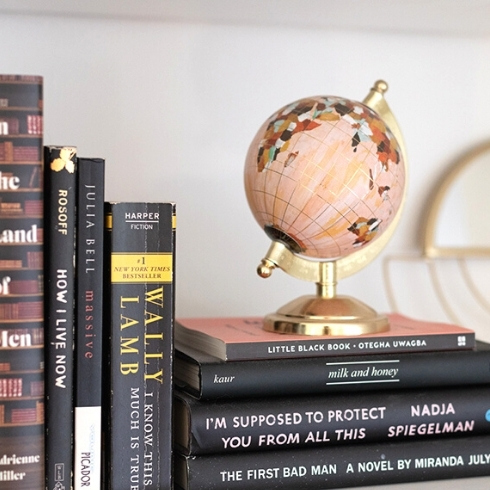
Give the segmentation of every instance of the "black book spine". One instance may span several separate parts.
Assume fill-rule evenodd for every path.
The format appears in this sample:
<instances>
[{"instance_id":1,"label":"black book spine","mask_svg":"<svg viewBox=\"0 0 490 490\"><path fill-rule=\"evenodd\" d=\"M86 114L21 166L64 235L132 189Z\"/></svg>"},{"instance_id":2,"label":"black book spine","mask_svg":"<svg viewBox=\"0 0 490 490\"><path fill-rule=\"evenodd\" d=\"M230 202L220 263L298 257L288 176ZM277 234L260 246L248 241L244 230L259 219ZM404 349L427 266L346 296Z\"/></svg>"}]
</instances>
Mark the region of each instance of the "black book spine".
<instances>
[{"instance_id":1,"label":"black book spine","mask_svg":"<svg viewBox=\"0 0 490 490\"><path fill-rule=\"evenodd\" d=\"M46 237L47 243L45 251L46 267L45 285L46 297L46 336L45 340L46 354L46 488L50 489L59 486L72 487L73 391L73 369L75 281L75 236L77 171L76 166L76 148L49 146L44 149L46 197Z\"/></svg>"},{"instance_id":2,"label":"black book spine","mask_svg":"<svg viewBox=\"0 0 490 490\"><path fill-rule=\"evenodd\" d=\"M104 427L108 430L105 449L106 464L104 489L125 490L130 488L168 490L172 489L172 373L173 351L175 230L175 206L170 203L108 203L106 211L106 240L108 261L107 312L107 356L109 360L109 384L105 390L108 396Z\"/></svg>"},{"instance_id":3,"label":"black book spine","mask_svg":"<svg viewBox=\"0 0 490 490\"><path fill-rule=\"evenodd\" d=\"M76 306L75 353L74 463L74 490L91 489L101 490L101 428L102 382L103 269L104 199L104 177L105 163L103 159L78 158L77 229Z\"/></svg>"},{"instance_id":4,"label":"black book spine","mask_svg":"<svg viewBox=\"0 0 490 490\"><path fill-rule=\"evenodd\" d=\"M347 341L328 340L321 342L325 350L315 350L320 341L306 338L288 342L286 346L280 339L276 341L259 343L253 342L233 343L226 346L226 360L230 361L243 360L252 360L256 358L267 359L290 357L310 357L314 355L334 355L343 350L350 355L372 354L383 353L387 354L397 352L425 352L458 349L458 338L462 334L454 333L441 334L434 335L417 334L404 339L396 336L386 336L379 342L373 339L363 338L355 339L351 338ZM472 348L475 344L475 336L472 331L464 335L466 348Z\"/></svg>"},{"instance_id":5,"label":"black book spine","mask_svg":"<svg viewBox=\"0 0 490 490\"><path fill-rule=\"evenodd\" d=\"M248 451L260 451L295 448L417 439L430 439L436 437L452 437L490 433L489 413L490 399L490 390L479 387L417 390L292 397L272 397L265 399L253 399L201 402L183 394L177 394L175 402L176 423L175 430L175 441L186 454L203 454Z\"/></svg>"},{"instance_id":6,"label":"black book spine","mask_svg":"<svg viewBox=\"0 0 490 490\"><path fill-rule=\"evenodd\" d=\"M175 367L176 385L202 399L213 399L226 396L231 398L246 397L280 396L285 393L292 395L332 393L337 392L434 387L479 384L490 384L490 350L487 343L486 350L470 351L465 350L409 354L405 353L380 356L374 355L360 355L356 357L318 358L224 362L217 359L213 362L199 362L177 352ZM190 386L185 380L182 369L189 364L194 365L195 379L195 387Z\"/></svg>"},{"instance_id":7,"label":"black book spine","mask_svg":"<svg viewBox=\"0 0 490 490\"><path fill-rule=\"evenodd\" d=\"M287 489L292 490L327 489L470 477L490 475L490 436L475 436L456 439L418 441L325 447L297 450L188 457L176 456L176 487L185 490L249 490Z\"/></svg>"}]
</instances>

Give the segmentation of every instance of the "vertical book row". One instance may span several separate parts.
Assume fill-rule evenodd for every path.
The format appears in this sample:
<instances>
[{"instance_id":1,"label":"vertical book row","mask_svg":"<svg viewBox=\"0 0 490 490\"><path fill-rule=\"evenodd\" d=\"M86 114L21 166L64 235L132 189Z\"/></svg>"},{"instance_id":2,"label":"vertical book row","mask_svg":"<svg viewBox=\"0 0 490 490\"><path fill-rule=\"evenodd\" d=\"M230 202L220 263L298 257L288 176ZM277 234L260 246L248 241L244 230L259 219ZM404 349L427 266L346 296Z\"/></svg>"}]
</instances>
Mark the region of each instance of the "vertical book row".
<instances>
[{"instance_id":1,"label":"vertical book row","mask_svg":"<svg viewBox=\"0 0 490 490\"><path fill-rule=\"evenodd\" d=\"M0 258L2 272L0 309L0 488L17 489L129 489L171 489L172 334L174 313L175 209L174 203L126 202L104 202L105 159L80 157L75 146L43 146L42 132L29 130L34 118L42 129L42 80L38 77L2 76L0 83L0 125L4 108L7 115L0 136L0 220L2 224ZM37 149L16 151L17 146Z\"/></svg>"}]
</instances>

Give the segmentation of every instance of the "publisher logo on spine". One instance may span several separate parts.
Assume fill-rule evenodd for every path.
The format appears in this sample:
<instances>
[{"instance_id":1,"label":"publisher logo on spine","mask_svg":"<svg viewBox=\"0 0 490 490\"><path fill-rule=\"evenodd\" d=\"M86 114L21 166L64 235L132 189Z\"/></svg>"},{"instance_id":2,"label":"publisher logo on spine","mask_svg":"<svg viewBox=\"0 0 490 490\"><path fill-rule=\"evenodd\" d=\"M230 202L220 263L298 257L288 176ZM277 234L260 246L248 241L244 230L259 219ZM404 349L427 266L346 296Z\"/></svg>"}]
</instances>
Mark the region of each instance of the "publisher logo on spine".
<instances>
[{"instance_id":1,"label":"publisher logo on spine","mask_svg":"<svg viewBox=\"0 0 490 490\"><path fill-rule=\"evenodd\" d=\"M54 473L55 477L55 485L52 490L65 490L65 486L62 482L64 481L64 464L60 463L56 463L58 464L55 464L55 469Z\"/></svg>"}]
</instances>

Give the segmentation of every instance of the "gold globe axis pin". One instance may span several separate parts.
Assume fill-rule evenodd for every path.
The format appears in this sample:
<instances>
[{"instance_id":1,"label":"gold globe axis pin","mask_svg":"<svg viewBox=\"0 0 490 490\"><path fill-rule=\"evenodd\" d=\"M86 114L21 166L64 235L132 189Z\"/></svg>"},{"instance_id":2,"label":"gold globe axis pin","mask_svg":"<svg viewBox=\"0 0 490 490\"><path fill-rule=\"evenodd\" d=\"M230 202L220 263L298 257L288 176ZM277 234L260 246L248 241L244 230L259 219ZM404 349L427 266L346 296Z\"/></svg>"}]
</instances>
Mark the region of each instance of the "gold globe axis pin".
<instances>
[{"instance_id":1,"label":"gold globe axis pin","mask_svg":"<svg viewBox=\"0 0 490 490\"><path fill-rule=\"evenodd\" d=\"M397 211L395 218L382 235L374 242L367 245L361 250L337 260L320 261L308 259L294 253L282 242L273 240L268 252L256 270L260 277L269 278L275 268L280 268L295 278L315 282L317 287L317 294L299 297L283 306L275 313L269 314L264 319L264 329L272 332L316 336L354 336L387 331L390 327L387 316L376 312L373 308L354 298L335 294L338 277L344 278L360 270L377 256L392 236L398 222L405 199L406 189L405 185L402 203ZM377 113L391 130L397 140L406 164L403 140L398 125L384 98L384 94L388 88L388 83L378 79L363 102Z\"/></svg>"}]
</instances>

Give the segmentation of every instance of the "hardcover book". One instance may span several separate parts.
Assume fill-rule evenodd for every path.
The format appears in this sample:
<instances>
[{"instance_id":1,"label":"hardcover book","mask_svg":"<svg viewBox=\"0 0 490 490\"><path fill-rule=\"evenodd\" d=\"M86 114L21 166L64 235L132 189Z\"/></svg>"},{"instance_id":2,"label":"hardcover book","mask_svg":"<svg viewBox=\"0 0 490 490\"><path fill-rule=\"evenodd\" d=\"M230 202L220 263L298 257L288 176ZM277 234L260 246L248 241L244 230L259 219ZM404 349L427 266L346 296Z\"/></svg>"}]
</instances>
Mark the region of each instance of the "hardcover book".
<instances>
[{"instance_id":1,"label":"hardcover book","mask_svg":"<svg viewBox=\"0 0 490 490\"><path fill-rule=\"evenodd\" d=\"M217 400L210 402L199 401L183 393L177 393L175 400L175 441L182 453L191 455L257 451L280 450L303 447L318 447L386 441L396 441L490 434L488 415L490 404L490 390L478 386L419 390L396 390L387 392L355 393L272 397L259 399Z\"/></svg>"},{"instance_id":2,"label":"hardcover book","mask_svg":"<svg viewBox=\"0 0 490 490\"><path fill-rule=\"evenodd\" d=\"M379 390L490 384L490 344L477 340L476 349L433 352L386 354L359 354L355 356L346 356L252 360L227 362L187 346L176 343L176 353L174 365L175 384L179 388L202 400L219 398L260 397L287 395L332 393L337 392Z\"/></svg>"},{"instance_id":3,"label":"hardcover book","mask_svg":"<svg viewBox=\"0 0 490 490\"><path fill-rule=\"evenodd\" d=\"M104 488L119 490L135 489L170 490L172 486L172 387L175 245L175 205L170 203L106 203L106 245L109 277L107 281L107 331L108 384L105 388L108 398L104 417L107 433L105 437L106 479Z\"/></svg>"},{"instance_id":4,"label":"hardcover book","mask_svg":"<svg viewBox=\"0 0 490 490\"><path fill-rule=\"evenodd\" d=\"M177 487L186 490L266 490L275 489L294 490L327 489L460 478L490 475L490 436L470 436L470 437L356 445L349 445L280 451L256 452L186 457L180 455L176 456L175 477Z\"/></svg>"},{"instance_id":5,"label":"hardcover book","mask_svg":"<svg viewBox=\"0 0 490 490\"><path fill-rule=\"evenodd\" d=\"M43 299L43 215L42 208L43 196L42 181L38 178L42 171L42 126L36 134L29 134L29 113L42 120L43 85L41 76L0 75L0 205L0 457L0 488L11 490L44 489L44 322Z\"/></svg>"},{"instance_id":6,"label":"hardcover book","mask_svg":"<svg viewBox=\"0 0 490 490\"><path fill-rule=\"evenodd\" d=\"M101 450L102 370L103 284L103 268L104 200L104 180L105 160L96 158L78 158L77 227L76 308L75 353L74 436L74 490L90 489L99 490L101 486L101 469L102 459Z\"/></svg>"},{"instance_id":7,"label":"hardcover book","mask_svg":"<svg viewBox=\"0 0 490 490\"><path fill-rule=\"evenodd\" d=\"M289 334L278 334L265 331L262 327L263 319L258 317L214 318L196 318L176 319L175 339L179 344L188 345L226 361L261 359L269 359L343 355L403 352L416 352L461 349L473 349L475 345L475 335L473 331L456 325L417 320L398 314L389 314L390 328L387 332L346 337L304 336Z\"/></svg>"},{"instance_id":8,"label":"hardcover book","mask_svg":"<svg viewBox=\"0 0 490 490\"><path fill-rule=\"evenodd\" d=\"M46 302L45 306L46 328L45 332L46 358L46 485L48 489L60 487L70 488L72 485L73 441L73 385L74 369L73 360L75 313L75 264L76 242L75 232L77 175L76 166L76 147L47 146L44 151L46 196L45 219L47 229L45 255L45 280Z\"/></svg>"}]
</instances>

